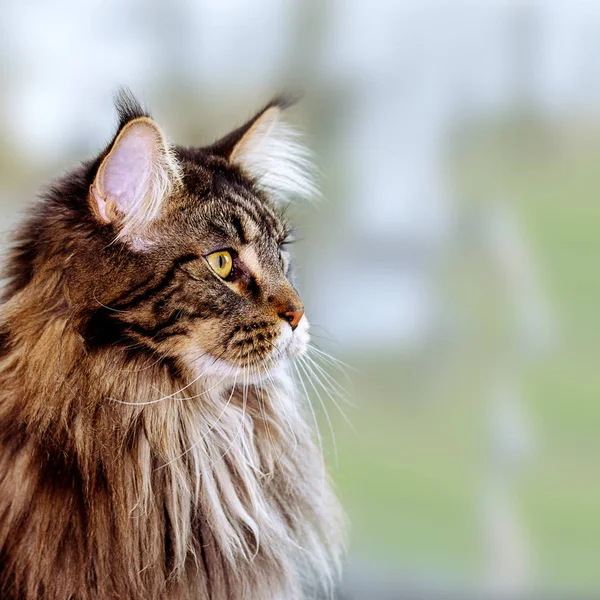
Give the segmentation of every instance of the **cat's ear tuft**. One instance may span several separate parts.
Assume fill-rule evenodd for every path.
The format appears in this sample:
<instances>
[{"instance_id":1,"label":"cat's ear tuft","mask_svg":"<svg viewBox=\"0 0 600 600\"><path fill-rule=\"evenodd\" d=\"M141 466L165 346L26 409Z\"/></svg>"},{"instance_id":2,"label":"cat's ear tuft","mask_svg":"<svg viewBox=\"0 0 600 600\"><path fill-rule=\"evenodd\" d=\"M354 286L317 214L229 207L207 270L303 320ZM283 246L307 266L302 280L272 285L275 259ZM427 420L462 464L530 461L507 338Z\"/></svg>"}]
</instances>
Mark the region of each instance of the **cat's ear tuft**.
<instances>
[{"instance_id":1,"label":"cat's ear tuft","mask_svg":"<svg viewBox=\"0 0 600 600\"><path fill-rule=\"evenodd\" d=\"M161 130L153 120L146 116L140 116L122 125L119 132L99 167L90 191L90 198L94 212L101 222L114 224L118 230L117 238L120 239L142 234L145 227L159 215L162 204L180 178L179 167Z\"/></svg>"},{"instance_id":2,"label":"cat's ear tuft","mask_svg":"<svg viewBox=\"0 0 600 600\"><path fill-rule=\"evenodd\" d=\"M238 166L255 181L256 185L278 200L287 200L297 198L314 198L318 196L318 191L313 178L314 169L309 150L301 142L301 137L297 131L282 119L282 111L289 104L282 100L275 100L247 123L216 144L213 148L232 163Z\"/></svg>"}]
</instances>

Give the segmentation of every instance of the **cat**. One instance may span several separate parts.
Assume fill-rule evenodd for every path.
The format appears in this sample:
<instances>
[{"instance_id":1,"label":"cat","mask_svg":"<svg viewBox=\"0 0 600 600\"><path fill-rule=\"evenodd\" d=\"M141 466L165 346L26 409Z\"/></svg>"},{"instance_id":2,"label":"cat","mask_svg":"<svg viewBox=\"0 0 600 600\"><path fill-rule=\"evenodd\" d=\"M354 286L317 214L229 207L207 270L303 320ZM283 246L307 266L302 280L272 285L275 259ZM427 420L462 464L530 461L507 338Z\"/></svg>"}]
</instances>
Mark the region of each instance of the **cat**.
<instances>
[{"instance_id":1,"label":"cat","mask_svg":"<svg viewBox=\"0 0 600 600\"><path fill-rule=\"evenodd\" d=\"M307 153L281 117L290 102L277 97L242 126L211 145L201 148L172 146L159 126L128 91L116 95L119 124L114 138L98 157L73 169L45 191L18 230L7 264L0 316L0 597L6 600L208 599L212 600L321 598L332 595L344 546L344 520L291 373L292 362L306 351L310 333L301 300L292 283L284 202L316 191L307 171Z\"/></svg>"}]
</instances>

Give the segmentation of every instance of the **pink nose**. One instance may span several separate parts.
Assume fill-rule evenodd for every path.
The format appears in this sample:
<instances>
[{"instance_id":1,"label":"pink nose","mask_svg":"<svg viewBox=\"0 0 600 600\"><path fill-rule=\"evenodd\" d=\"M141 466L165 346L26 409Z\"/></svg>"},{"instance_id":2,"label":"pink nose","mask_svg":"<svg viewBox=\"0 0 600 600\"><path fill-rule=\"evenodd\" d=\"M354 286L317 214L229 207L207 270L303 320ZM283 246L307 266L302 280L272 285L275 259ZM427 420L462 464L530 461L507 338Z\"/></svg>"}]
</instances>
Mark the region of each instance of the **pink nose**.
<instances>
[{"instance_id":1,"label":"pink nose","mask_svg":"<svg viewBox=\"0 0 600 600\"><path fill-rule=\"evenodd\" d=\"M289 310L280 314L280 317L287 321L290 325L293 331L295 330L304 314L303 308L298 308L300 309Z\"/></svg>"}]
</instances>

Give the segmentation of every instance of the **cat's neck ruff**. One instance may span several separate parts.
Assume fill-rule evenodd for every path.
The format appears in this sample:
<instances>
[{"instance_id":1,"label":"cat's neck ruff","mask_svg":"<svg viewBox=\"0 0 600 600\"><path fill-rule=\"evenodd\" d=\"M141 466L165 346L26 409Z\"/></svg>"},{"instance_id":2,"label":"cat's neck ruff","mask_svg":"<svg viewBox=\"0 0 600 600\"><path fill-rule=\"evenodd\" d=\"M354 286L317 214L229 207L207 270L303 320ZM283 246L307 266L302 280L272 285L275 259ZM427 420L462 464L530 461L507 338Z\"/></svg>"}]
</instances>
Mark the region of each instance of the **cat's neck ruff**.
<instances>
[{"instance_id":1,"label":"cat's neck ruff","mask_svg":"<svg viewBox=\"0 0 600 600\"><path fill-rule=\"evenodd\" d=\"M65 318L24 325L9 354L1 360L0 381L5 384L0 406L45 435L44 453L61 445L74 460L78 478L86 482L77 493L88 499L93 518L99 464L111 490L103 509L115 514L123 535L113 541L113 550L127 561L132 572L160 562L160 553L151 541L167 526L170 541L169 576L174 581L196 576L200 586L221 579L224 591L241 585L260 598L300 598L307 586L327 590L336 577L339 547L336 504L285 364L272 371L259 383L215 376L175 379L167 366L139 359L127 360L121 349L109 349L100 362L90 360L80 339ZM16 454L21 473L9 469L7 476L26 482L38 476L22 453L34 456L40 451L31 440ZM14 327L24 318L22 302L16 302L11 321ZM331 522L330 537L318 527L325 518ZM211 598L229 598L227 590L221 596L213 589ZM89 528L90 543L101 543Z\"/></svg>"}]
</instances>

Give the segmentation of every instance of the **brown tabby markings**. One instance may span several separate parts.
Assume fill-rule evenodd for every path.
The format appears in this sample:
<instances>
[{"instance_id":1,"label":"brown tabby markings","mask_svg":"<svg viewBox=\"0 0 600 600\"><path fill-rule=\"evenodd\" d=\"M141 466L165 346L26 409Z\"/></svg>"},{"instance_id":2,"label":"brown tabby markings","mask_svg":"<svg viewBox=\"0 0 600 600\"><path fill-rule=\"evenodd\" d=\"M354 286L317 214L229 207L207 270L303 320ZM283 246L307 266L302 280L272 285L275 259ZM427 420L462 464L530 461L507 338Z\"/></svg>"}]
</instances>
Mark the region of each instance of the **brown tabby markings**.
<instances>
[{"instance_id":1,"label":"brown tabby markings","mask_svg":"<svg viewBox=\"0 0 600 600\"><path fill-rule=\"evenodd\" d=\"M335 578L340 548L340 514L286 367L302 334L281 321L282 312L299 303L279 253L289 231L276 206L249 169L232 160L255 148L251 135L271 132L273 116L284 105L277 100L243 127L208 148L152 149L170 177L151 218L145 209L133 218L108 196L93 196L100 166L114 148L116 138L97 160L82 165L49 189L20 230L6 272L8 278L0 315L0 597L7 600L161 599L314 598L326 595ZM230 281L221 281L202 259L207 253L224 248L234 249L235 277ZM120 130L146 115L131 98L120 98ZM256 127L265 113L270 127Z\"/></svg>"}]
</instances>

